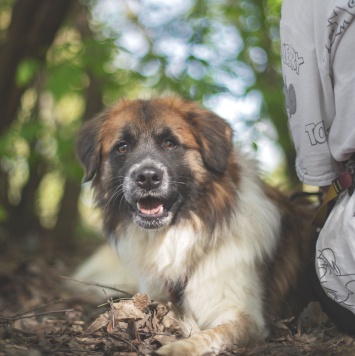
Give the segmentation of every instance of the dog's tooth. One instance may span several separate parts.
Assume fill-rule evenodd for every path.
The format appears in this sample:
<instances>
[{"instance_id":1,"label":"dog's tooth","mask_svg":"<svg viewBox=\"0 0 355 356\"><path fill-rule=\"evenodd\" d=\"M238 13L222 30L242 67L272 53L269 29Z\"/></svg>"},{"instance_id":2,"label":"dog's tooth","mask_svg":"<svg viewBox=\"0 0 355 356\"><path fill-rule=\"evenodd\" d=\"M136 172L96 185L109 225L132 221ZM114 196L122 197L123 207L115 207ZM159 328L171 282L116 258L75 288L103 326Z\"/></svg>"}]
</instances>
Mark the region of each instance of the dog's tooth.
<instances>
[{"instance_id":1,"label":"dog's tooth","mask_svg":"<svg viewBox=\"0 0 355 356\"><path fill-rule=\"evenodd\" d=\"M137 203L136 206L137 204L137 208L140 212L141 208L140 204L138 201Z\"/></svg>"}]
</instances>

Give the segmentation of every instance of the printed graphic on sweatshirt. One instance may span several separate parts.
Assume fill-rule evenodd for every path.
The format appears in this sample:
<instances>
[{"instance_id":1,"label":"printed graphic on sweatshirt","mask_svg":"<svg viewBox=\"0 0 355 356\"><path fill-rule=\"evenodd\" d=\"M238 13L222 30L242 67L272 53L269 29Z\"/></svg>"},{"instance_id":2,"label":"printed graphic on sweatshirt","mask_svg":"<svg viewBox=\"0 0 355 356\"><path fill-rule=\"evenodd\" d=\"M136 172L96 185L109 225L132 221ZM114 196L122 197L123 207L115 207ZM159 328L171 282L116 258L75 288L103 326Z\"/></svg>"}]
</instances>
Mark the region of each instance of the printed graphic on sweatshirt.
<instances>
[{"instance_id":1,"label":"printed graphic on sweatshirt","mask_svg":"<svg viewBox=\"0 0 355 356\"><path fill-rule=\"evenodd\" d=\"M304 177L308 175L308 171L307 167L305 167L303 160L299 159L297 161L297 172L299 176L300 181L303 182L305 178Z\"/></svg>"},{"instance_id":2,"label":"printed graphic on sweatshirt","mask_svg":"<svg viewBox=\"0 0 355 356\"><path fill-rule=\"evenodd\" d=\"M349 26L353 20L355 15L350 12L354 12L355 8L355 0L348 1L348 8L344 8L336 7L333 10L333 14L328 20L328 26L329 37L328 35L329 42L325 45L329 55L331 53L331 61L333 61L335 55L336 49L332 53L332 48L337 46L343 34Z\"/></svg>"},{"instance_id":3,"label":"printed graphic on sweatshirt","mask_svg":"<svg viewBox=\"0 0 355 356\"><path fill-rule=\"evenodd\" d=\"M296 92L294 87L292 83L288 87L287 84L286 77L284 80L284 87L283 89L285 97L286 103L286 108L288 115L289 119L296 113L297 109L297 103Z\"/></svg>"},{"instance_id":4,"label":"printed graphic on sweatshirt","mask_svg":"<svg viewBox=\"0 0 355 356\"><path fill-rule=\"evenodd\" d=\"M310 142L311 145L314 146L318 144L323 144L326 140L327 134L324 126L324 122L322 120L321 122L315 123L311 123L305 126L305 133L308 135Z\"/></svg>"},{"instance_id":5,"label":"printed graphic on sweatshirt","mask_svg":"<svg viewBox=\"0 0 355 356\"><path fill-rule=\"evenodd\" d=\"M317 260L319 277L322 287L330 298L339 303L347 306L354 307L355 305L355 273L345 273L339 265L339 263L333 250L329 248L326 248L318 252Z\"/></svg>"},{"instance_id":6,"label":"printed graphic on sweatshirt","mask_svg":"<svg viewBox=\"0 0 355 356\"><path fill-rule=\"evenodd\" d=\"M282 46L281 51L282 60L284 64L288 66L291 70L295 71L298 76L299 74L301 65L305 63L303 57L300 57L297 51L289 44L284 43Z\"/></svg>"}]
</instances>

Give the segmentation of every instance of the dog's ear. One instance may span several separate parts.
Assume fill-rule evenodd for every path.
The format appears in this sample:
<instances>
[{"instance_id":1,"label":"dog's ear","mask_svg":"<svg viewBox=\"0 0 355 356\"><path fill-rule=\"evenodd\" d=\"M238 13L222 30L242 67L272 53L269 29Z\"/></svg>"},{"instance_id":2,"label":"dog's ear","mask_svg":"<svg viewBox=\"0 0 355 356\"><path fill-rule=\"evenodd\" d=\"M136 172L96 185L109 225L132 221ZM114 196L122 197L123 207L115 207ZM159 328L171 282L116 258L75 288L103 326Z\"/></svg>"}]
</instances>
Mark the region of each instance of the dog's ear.
<instances>
[{"instance_id":1,"label":"dog's ear","mask_svg":"<svg viewBox=\"0 0 355 356\"><path fill-rule=\"evenodd\" d=\"M85 172L83 180L83 183L87 182L92 180L100 166L101 160L101 147L100 130L103 122L106 116L106 113L103 113L95 118L90 120L84 124L77 134L76 147L76 155L83 167Z\"/></svg>"},{"instance_id":2,"label":"dog's ear","mask_svg":"<svg viewBox=\"0 0 355 356\"><path fill-rule=\"evenodd\" d=\"M200 109L189 113L190 122L191 122L197 132L196 138L199 142L202 157L206 166L217 173L222 173L227 169L229 157L233 147L233 131L230 125L226 121L210 111Z\"/></svg>"}]
</instances>

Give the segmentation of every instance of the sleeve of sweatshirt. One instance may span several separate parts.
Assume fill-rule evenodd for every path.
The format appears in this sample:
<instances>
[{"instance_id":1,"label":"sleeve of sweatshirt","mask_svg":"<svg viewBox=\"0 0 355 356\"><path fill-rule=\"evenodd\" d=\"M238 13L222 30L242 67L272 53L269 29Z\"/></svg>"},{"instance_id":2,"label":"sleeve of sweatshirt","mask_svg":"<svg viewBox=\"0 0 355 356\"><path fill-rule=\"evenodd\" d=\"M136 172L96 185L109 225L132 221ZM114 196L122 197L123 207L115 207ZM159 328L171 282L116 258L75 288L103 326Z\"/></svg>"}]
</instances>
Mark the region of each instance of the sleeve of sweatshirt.
<instances>
[{"instance_id":1,"label":"sleeve of sweatshirt","mask_svg":"<svg viewBox=\"0 0 355 356\"><path fill-rule=\"evenodd\" d=\"M343 165L334 159L330 151L329 142L329 136L336 113L331 61L331 51L337 47L330 48L331 37L334 28L329 25L329 21L334 15L334 7L338 4L336 0L284 0L280 27L281 35L281 60L284 83L284 89L288 121L296 152L296 171L300 181L310 185L321 186L329 185L343 170Z\"/></svg>"},{"instance_id":2,"label":"sleeve of sweatshirt","mask_svg":"<svg viewBox=\"0 0 355 356\"><path fill-rule=\"evenodd\" d=\"M330 19L329 26L333 26L332 37L330 37L330 49L331 53L330 57L334 87L335 107L336 114L329 134L329 145L332 156L339 162L349 159L351 155L355 152L355 18L355 1L348 1L345 6L334 7L334 17Z\"/></svg>"}]
</instances>

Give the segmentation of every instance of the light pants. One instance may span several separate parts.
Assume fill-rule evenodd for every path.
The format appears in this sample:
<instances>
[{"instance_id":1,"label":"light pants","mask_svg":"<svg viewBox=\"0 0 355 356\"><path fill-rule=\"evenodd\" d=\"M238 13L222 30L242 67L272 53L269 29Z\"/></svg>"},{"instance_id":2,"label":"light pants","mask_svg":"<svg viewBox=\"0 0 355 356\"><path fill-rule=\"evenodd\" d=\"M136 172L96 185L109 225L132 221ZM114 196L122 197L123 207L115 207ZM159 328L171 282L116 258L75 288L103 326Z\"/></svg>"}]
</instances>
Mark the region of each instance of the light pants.
<instances>
[{"instance_id":1,"label":"light pants","mask_svg":"<svg viewBox=\"0 0 355 356\"><path fill-rule=\"evenodd\" d=\"M318 238L316 248L316 271L322 287L330 298L344 307L355 313L355 194L349 196L348 191L344 191L339 197L337 202L330 214Z\"/></svg>"}]
</instances>

